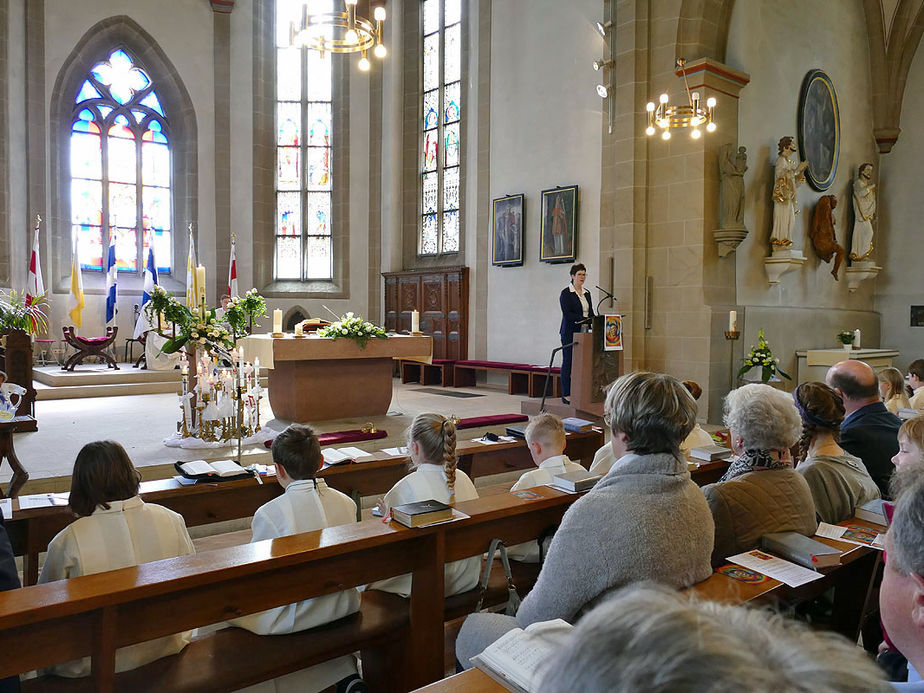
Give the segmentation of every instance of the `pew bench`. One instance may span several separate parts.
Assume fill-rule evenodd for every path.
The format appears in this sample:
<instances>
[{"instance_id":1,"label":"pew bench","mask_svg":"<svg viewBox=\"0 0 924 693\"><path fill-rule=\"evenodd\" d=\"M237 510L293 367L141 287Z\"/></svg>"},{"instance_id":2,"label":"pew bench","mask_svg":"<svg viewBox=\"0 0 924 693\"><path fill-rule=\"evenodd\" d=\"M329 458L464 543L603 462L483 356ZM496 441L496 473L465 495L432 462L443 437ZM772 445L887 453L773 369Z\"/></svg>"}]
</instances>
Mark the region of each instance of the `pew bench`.
<instances>
[{"instance_id":1,"label":"pew bench","mask_svg":"<svg viewBox=\"0 0 924 693\"><path fill-rule=\"evenodd\" d=\"M448 359L432 359L432 363L425 363L420 361L401 359L399 365L401 380L403 384L416 382L422 385L438 385L444 387L451 386L453 381L453 369L456 361Z\"/></svg>"},{"instance_id":2,"label":"pew bench","mask_svg":"<svg viewBox=\"0 0 924 693\"><path fill-rule=\"evenodd\" d=\"M508 394L516 394L516 387L522 388L522 377L528 378L530 366L526 364L475 360L456 361L453 370L453 387L474 387L476 383L476 372L482 372L489 373L493 372L504 373L508 378ZM518 377L513 376L515 372Z\"/></svg>"}]
</instances>

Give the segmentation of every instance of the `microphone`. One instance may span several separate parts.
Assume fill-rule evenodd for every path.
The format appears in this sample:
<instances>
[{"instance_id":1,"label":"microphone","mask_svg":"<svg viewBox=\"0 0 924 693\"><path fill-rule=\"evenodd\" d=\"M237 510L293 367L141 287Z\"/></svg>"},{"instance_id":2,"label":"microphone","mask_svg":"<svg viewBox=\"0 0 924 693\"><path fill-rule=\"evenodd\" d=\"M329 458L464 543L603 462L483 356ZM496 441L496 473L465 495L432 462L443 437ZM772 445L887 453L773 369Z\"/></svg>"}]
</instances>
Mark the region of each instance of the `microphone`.
<instances>
[{"instance_id":1,"label":"microphone","mask_svg":"<svg viewBox=\"0 0 924 693\"><path fill-rule=\"evenodd\" d=\"M601 292L606 295L598 301L596 308L596 313L600 315L600 305L608 298L617 302L618 304L619 300L611 293L605 289L595 284L595 288Z\"/></svg>"}]
</instances>

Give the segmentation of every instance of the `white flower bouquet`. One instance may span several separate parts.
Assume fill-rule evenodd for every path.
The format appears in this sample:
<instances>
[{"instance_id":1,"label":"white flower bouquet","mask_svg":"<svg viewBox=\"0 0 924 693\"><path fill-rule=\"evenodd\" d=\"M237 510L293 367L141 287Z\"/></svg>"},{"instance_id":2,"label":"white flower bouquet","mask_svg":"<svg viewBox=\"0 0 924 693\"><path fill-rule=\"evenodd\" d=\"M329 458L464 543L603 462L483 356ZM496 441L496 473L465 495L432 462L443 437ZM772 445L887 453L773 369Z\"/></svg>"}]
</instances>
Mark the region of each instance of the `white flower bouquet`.
<instances>
[{"instance_id":1,"label":"white flower bouquet","mask_svg":"<svg viewBox=\"0 0 924 693\"><path fill-rule=\"evenodd\" d=\"M348 338L354 341L363 349L372 338L388 338L384 330L349 311L338 320L325 327L320 328L317 333L321 337L328 337L334 339Z\"/></svg>"}]
</instances>

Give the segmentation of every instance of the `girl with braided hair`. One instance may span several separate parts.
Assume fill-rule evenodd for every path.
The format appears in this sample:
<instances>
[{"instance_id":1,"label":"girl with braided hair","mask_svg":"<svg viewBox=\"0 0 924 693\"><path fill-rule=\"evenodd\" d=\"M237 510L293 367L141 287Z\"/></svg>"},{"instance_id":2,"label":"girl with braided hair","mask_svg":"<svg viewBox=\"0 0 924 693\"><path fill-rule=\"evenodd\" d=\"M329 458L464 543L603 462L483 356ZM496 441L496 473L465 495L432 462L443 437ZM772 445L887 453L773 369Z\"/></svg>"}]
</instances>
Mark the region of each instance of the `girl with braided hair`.
<instances>
[{"instance_id":1,"label":"girl with braided hair","mask_svg":"<svg viewBox=\"0 0 924 693\"><path fill-rule=\"evenodd\" d=\"M845 414L845 407L839 394L825 384L818 382L807 382L798 386L792 395L802 420L802 434L798 444L800 462L796 468L805 478L811 490L818 517L824 522L837 523L853 516L857 506L880 497L880 492L860 459L844 451L839 444L840 426Z\"/></svg>"},{"instance_id":2,"label":"girl with braided hair","mask_svg":"<svg viewBox=\"0 0 924 693\"><path fill-rule=\"evenodd\" d=\"M385 514L394 506L432 499L451 505L461 502L478 498L478 494L470 478L462 471L456 469L456 429L453 421L437 413L424 413L416 416L407 432L408 450L412 472L399 481L378 504ZM447 564L444 568L445 584L445 595L449 596L473 589L477 584L480 575L481 557L477 556ZM369 588L391 592L406 597L411 593L411 575L405 575L372 584Z\"/></svg>"}]
</instances>

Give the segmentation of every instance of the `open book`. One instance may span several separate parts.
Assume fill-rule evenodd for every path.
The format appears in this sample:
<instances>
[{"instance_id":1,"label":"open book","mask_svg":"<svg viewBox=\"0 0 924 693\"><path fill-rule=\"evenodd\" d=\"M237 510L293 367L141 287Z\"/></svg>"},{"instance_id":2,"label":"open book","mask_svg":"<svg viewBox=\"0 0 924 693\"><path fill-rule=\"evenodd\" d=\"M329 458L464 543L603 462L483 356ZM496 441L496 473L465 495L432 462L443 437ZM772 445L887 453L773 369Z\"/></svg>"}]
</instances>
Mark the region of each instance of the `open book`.
<instances>
[{"instance_id":1,"label":"open book","mask_svg":"<svg viewBox=\"0 0 924 693\"><path fill-rule=\"evenodd\" d=\"M539 676L545 666L570 632L573 627L561 618L549 621L533 623L525 629L516 628L508 632L470 661L507 689L519 693L527 693L538 690Z\"/></svg>"},{"instance_id":2,"label":"open book","mask_svg":"<svg viewBox=\"0 0 924 693\"><path fill-rule=\"evenodd\" d=\"M326 465L348 464L358 460L364 457L369 457L373 454L356 447L351 447L335 448L329 447L321 450L323 459Z\"/></svg>"},{"instance_id":3,"label":"open book","mask_svg":"<svg viewBox=\"0 0 924 693\"><path fill-rule=\"evenodd\" d=\"M198 478L217 477L221 478L236 477L251 475L248 471L232 460L221 460L210 462L203 460L195 460L183 463L178 462L175 466L183 475L189 478Z\"/></svg>"}]
</instances>

